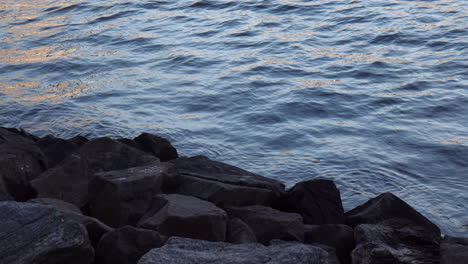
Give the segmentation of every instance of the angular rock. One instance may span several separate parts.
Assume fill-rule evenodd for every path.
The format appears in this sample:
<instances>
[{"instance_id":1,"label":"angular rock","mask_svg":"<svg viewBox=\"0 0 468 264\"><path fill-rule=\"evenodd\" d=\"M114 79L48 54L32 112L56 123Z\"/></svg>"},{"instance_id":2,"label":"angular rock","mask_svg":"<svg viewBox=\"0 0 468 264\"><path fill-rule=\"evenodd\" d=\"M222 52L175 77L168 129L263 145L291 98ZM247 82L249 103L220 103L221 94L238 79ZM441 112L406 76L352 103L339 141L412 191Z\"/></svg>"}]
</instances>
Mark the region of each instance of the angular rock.
<instances>
[{"instance_id":1,"label":"angular rock","mask_svg":"<svg viewBox=\"0 0 468 264\"><path fill-rule=\"evenodd\" d=\"M164 182L173 181L177 175L173 173L172 164L166 163L156 162L150 165L114 171L104 172L96 174L89 187L90 193L90 215L94 216L110 226L117 227L129 224L134 226L150 207L153 196L161 192Z\"/></svg>"},{"instance_id":2,"label":"angular rock","mask_svg":"<svg viewBox=\"0 0 468 264\"><path fill-rule=\"evenodd\" d=\"M313 244L320 244L332 247L336 250L336 254L341 264L347 264L351 263L351 257L350 255L355 246L354 235L354 230L350 226L339 224L330 224L326 225L306 225L305 228L304 239L304 243Z\"/></svg>"},{"instance_id":3,"label":"angular rock","mask_svg":"<svg viewBox=\"0 0 468 264\"><path fill-rule=\"evenodd\" d=\"M51 135L42 138L37 141L37 143L45 155L50 169L55 166L72 153L78 150L79 146L73 143L63 139L55 137Z\"/></svg>"},{"instance_id":4,"label":"angular rock","mask_svg":"<svg viewBox=\"0 0 468 264\"><path fill-rule=\"evenodd\" d=\"M6 202L0 202L0 231L0 259L1 263L16 263L20 264L37 263L53 263L84 264L93 263L94 251L90 244L86 230L82 225L74 221L67 220L59 211L52 207L31 203L21 203L8 201Z\"/></svg>"},{"instance_id":5,"label":"angular rock","mask_svg":"<svg viewBox=\"0 0 468 264\"><path fill-rule=\"evenodd\" d=\"M242 244L234 244L219 242L211 242L185 238L171 237L163 247L151 250L138 261L138 264L177 264L181 263L188 264L215 263L244 264L296 264L300 263L315 264L331 264L328 260L328 253L322 249L314 246L297 243L283 243L266 247L258 243Z\"/></svg>"},{"instance_id":6,"label":"angular rock","mask_svg":"<svg viewBox=\"0 0 468 264\"><path fill-rule=\"evenodd\" d=\"M139 148L146 152L150 153L156 156L162 161L167 161L172 160L178 158L178 154L176 150L167 139L154 135L147 133L143 133L134 139L134 141L140 146Z\"/></svg>"},{"instance_id":7,"label":"angular rock","mask_svg":"<svg viewBox=\"0 0 468 264\"><path fill-rule=\"evenodd\" d=\"M256 236L257 240L262 244L266 244L275 239L290 241L303 241L304 231L303 219L299 214L282 212L268 207L257 205L251 205L253 206L235 207L227 207L226 210L230 218L239 218L251 227Z\"/></svg>"},{"instance_id":8,"label":"angular rock","mask_svg":"<svg viewBox=\"0 0 468 264\"><path fill-rule=\"evenodd\" d=\"M352 263L357 264L378 264L392 264L396 263L407 264L424 264L439 263L440 259L440 245L441 237L433 232L429 232L424 226L414 224L411 220L394 218L380 222L379 224L364 224L358 225L355 229L356 248L352 252Z\"/></svg>"},{"instance_id":9,"label":"angular rock","mask_svg":"<svg viewBox=\"0 0 468 264\"><path fill-rule=\"evenodd\" d=\"M87 138L79 135L76 136L67 140L68 141L71 143L72 143L79 147L83 146L83 145L89 141Z\"/></svg>"},{"instance_id":10,"label":"angular rock","mask_svg":"<svg viewBox=\"0 0 468 264\"><path fill-rule=\"evenodd\" d=\"M464 238L448 236L446 235L443 240L441 246L441 264L455 264L468 263L468 238Z\"/></svg>"},{"instance_id":11,"label":"angular rock","mask_svg":"<svg viewBox=\"0 0 468 264\"><path fill-rule=\"evenodd\" d=\"M140 221L138 225L143 228L155 230L164 235L169 236L179 236L214 241L225 241L227 216L225 212L211 203L194 197L176 194L170 194L168 195L159 195L155 197L152 207L144 217Z\"/></svg>"},{"instance_id":12,"label":"angular rock","mask_svg":"<svg viewBox=\"0 0 468 264\"><path fill-rule=\"evenodd\" d=\"M321 179L309 180L298 183L292 188L276 203L275 208L284 211L297 213L301 214L304 219L304 223L313 225L330 224L341 224L345 223L344 209L343 208L340 193L333 181Z\"/></svg>"},{"instance_id":13,"label":"angular rock","mask_svg":"<svg viewBox=\"0 0 468 264\"><path fill-rule=\"evenodd\" d=\"M65 213L69 213L82 214L81 210L75 205L64 201L59 199L51 198L34 198L36 199L32 199L28 200L28 202L41 204L44 205L50 205L54 207L61 212Z\"/></svg>"},{"instance_id":14,"label":"angular rock","mask_svg":"<svg viewBox=\"0 0 468 264\"><path fill-rule=\"evenodd\" d=\"M190 195L209 201L221 206L227 205L242 206L240 205L269 204L282 195L284 190L284 185L277 181L257 175L234 166L211 160L203 156L198 156L189 158L180 158L174 161L175 168L178 170L181 176L180 185L177 192L181 194Z\"/></svg>"},{"instance_id":15,"label":"angular rock","mask_svg":"<svg viewBox=\"0 0 468 264\"><path fill-rule=\"evenodd\" d=\"M346 213L347 224L354 227L360 224L374 224L392 218L399 218L411 220L415 224L425 227L429 231L439 235L440 237L440 229L429 220L401 199L391 193L387 192L382 194L351 210Z\"/></svg>"},{"instance_id":16,"label":"angular rock","mask_svg":"<svg viewBox=\"0 0 468 264\"><path fill-rule=\"evenodd\" d=\"M33 140L18 133L12 132L8 129L0 128L0 198L5 200L14 199L18 201L23 201L35 197L35 193L28 182L35 178L47 168L47 162L44 155L38 146Z\"/></svg>"},{"instance_id":17,"label":"angular rock","mask_svg":"<svg viewBox=\"0 0 468 264\"><path fill-rule=\"evenodd\" d=\"M145 254L151 249L163 246L165 239L162 237L155 231L145 229L141 229L130 226L125 226L104 235L100 241L96 250L96 263L103 264L134 264Z\"/></svg>"},{"instance_id":18,"label":"angular rock","mask_svg":"<svg viewBox=\"0 0 468 264\"><path fill-rule=\"evenodd\" d=\"M226 242L238 244L243 243L256 243L257 241L255 234L251 228L244 222L238 218L229 219L227 225Z\"/></svg>"}]
</instances>

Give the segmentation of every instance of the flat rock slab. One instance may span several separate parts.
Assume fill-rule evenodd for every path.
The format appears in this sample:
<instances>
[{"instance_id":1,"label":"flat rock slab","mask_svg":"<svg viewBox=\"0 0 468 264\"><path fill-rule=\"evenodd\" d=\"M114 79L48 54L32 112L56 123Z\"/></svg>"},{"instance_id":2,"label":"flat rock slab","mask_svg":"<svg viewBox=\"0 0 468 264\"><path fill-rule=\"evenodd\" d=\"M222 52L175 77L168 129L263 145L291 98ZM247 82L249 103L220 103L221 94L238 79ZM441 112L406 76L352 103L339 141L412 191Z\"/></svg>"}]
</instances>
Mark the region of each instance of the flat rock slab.
<instances>
[{"instance_id":1,"label":"flat rock slab","mask_svg":"<svg viewBox=\"0 0 468 264\"><path fill-rule=\"evenodd\" d=\"M253 206L233 207L226 207L226 210L231 218L238 218L251 227L257 238L258 242L265 244L269 243L271 240L276 239L292 241L303 241L304 231L304 227L302 218L299 214L282 212L269 207L258 205L251 205Z\"/></svg>"},{"instance_id":2,"label":"flat rock slab","mask_svg":"<svg viewBox=\"0 0 468 264\"><path fill-rule=\"evenodd\" d=\"M143 228L155 230L164 235L169 236L179 236L214 241L224 241L226 236L226 228L227 216L225 211L217 207L212 203L194 197L176 194L171 194L167 195L159 195L154 198L152 207L144 217L140 221L138 225Z\"/></svg>"},{"instance_id":3,"label":"flat rock slab","mask_svg":"<svg viewBox=\"0 0 468 264\"><path fill-rule=\"evenodd\" d=\"M441 247L441 264L455 264L468 263L468 238L455 237L449 236L445 236L442 242Z\"/></svg>"},{"instance_id":4,"label":"flat rock slab","mask_svg":"<svg viewBox=\"0 0 468 264\"><path fill-rule=\"evenodd\" d=\"M27 264L36 263L53 263L84 264L93 263L94 251L90 244L86 230L82 225L74 221L69 221L59 211L52 207L33 203L21 203L6 201L8 202L0 202L0 244L0 259L1 263Z\"/></svg>"},{"instance_id":5,"label":"flat rock slab","mask_svg":"<svg viewBox=\"0 0 468 264\"><path fill-rule=\"evenodd\" d=\"M182 158L172 161L180 174L181 178L179 187L176 192L187 195L195 196L205 200L208 200L218 205L241 205L264 204L269 204L283 194L284 190L284 185L276 180L271 179L252 173L231 165L216 161L211 160L203 156L196 156L189 158Z\"/></svg>"},{"instance_id":6,"label":"flat rock slab","mask_svg":"<svg viewBox=\"0 0 468 264\"><path fill-rule=\"evenodd\" d=\"M300 263L315 264L329 264L328 259L328 253L322 249L314 246L296 243L283 243L270 246L267 247L257 243L247 244L234 244L219 242L211 242L185 238L171 237L163 247L151 250L138 261L138 264L191 264L214 263L245 264L296 264Z\"/></svg>"}]
</instances>

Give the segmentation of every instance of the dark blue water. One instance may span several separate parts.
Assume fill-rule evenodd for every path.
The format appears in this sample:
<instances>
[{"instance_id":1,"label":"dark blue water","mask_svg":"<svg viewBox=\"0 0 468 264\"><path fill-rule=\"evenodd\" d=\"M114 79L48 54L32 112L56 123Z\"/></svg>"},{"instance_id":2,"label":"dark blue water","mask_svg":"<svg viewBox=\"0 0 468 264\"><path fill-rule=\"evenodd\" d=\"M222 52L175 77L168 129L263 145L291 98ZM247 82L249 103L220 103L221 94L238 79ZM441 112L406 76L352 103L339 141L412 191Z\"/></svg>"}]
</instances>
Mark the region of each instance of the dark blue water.
<instances>
[{"instance_id":1,"label":"dark blue water","mask_svg":"<svg viewBox=\"0 0 468 264\"><path fill-rule=\"evenodd\" d=\"M212 0L131 1L117 0L1 0L0 5L0 125L21 127L38 135L54 134L63 137L71 137L77 134L92 137L108 135L130 137L144 131L158 134L170 139L183 155L203 154L282 181L289 186L299 181L319 177L332 178L341 190L345 208L349 209L382 192L391 191L404 199L441 227L444 233L468 236L468 14L465 0L425 1L335 1L251 0L242 1Z\"/></svg>"}]
</instances>

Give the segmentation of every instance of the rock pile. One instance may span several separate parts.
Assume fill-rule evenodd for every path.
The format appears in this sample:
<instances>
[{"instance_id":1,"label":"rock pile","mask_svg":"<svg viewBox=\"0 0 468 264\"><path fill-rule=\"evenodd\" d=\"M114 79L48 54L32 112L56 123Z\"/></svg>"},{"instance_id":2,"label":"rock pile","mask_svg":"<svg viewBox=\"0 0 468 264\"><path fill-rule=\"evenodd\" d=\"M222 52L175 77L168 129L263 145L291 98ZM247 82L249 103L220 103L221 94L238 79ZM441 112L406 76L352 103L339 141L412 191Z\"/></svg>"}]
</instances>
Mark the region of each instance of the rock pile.
<instances>
[{"instance_id":1,"label":"rock pile","mask_svg":"<svg viewBox=\"0 0 468 264\"><path fill-rule=\"evenodd\" d=\"M287 191L282 183L203 156L179 157L176 149L166 139L146 133L132 139L113 139L105 137L90 140L79 136L67 140L49 136L39 138L17 129L0 128L0 264L58 263L87 264L226 263L332 263L336 264L411 263L468 263L468 239L445 236L443 240L439 228L410 206L391 193L384 193L348 212L344 212L339 191L332 180L314 179L298 183Z\"/></svg>"}]
</instances>

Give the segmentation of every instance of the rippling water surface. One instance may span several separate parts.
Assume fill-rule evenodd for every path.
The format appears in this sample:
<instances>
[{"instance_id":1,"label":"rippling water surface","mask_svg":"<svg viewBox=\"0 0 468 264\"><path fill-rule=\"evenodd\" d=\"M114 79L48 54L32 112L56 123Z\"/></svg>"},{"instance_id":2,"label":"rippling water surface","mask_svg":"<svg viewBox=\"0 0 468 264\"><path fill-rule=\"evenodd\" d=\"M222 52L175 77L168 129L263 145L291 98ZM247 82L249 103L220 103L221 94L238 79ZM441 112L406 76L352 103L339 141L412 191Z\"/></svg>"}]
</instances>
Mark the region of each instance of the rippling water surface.
<instances>
[{"instance_id":1,"label":"rippling water surface","mask_svg":"<svg viewBox=\"0 0 468 264\"><path fill-rule=\"evenodd\" d=\"M203 154L282 181L289 186L301 180L319 177L333 179L341 190L345 208L349 209L382 192L391 191L403 198L440 226L444 233L468 236L468 14L465 0L419 1L356 1L244 0L240 1L212 0L131 1L117 0L1 0L0 5L0 125L22 127L40 136L51 133L65 138L79 134L91 137L107 135L129 137L145 131L168 137L183 155Z\"/></svg>"}]
</instances>

